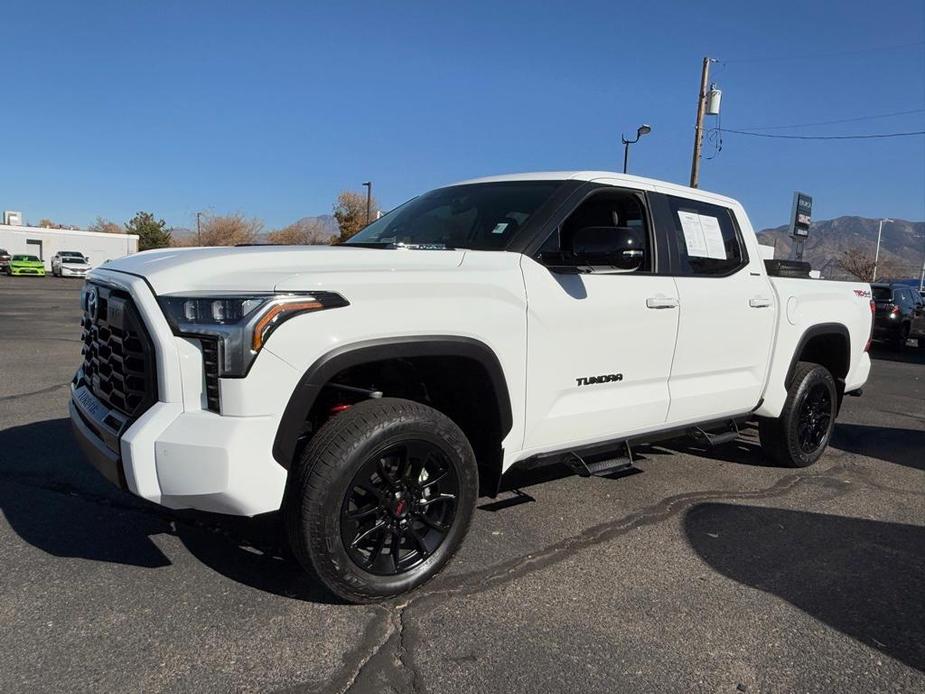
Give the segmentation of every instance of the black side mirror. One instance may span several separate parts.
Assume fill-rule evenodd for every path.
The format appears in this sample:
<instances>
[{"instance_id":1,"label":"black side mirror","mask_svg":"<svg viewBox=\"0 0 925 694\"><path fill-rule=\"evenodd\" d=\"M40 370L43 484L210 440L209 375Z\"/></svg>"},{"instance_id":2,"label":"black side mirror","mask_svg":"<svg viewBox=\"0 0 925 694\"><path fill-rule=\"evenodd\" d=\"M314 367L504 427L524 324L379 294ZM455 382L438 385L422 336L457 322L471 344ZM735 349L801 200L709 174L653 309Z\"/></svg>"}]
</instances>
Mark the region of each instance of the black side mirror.
<instances>
[{"instance_id":1,"label":"black side mirror","mask_svg":"<svg viewBox=\"0 0 925 694\"><path fill-rule=\"evenodd\" d=\"M642 266L645 256L645 248L643 235L639 230L629 227L614 227L597 226L583 228L575 232L571 240L571 251L577 264L592 266L608 266L622 270L635 270Z\"/></svg>"}]
</instances>

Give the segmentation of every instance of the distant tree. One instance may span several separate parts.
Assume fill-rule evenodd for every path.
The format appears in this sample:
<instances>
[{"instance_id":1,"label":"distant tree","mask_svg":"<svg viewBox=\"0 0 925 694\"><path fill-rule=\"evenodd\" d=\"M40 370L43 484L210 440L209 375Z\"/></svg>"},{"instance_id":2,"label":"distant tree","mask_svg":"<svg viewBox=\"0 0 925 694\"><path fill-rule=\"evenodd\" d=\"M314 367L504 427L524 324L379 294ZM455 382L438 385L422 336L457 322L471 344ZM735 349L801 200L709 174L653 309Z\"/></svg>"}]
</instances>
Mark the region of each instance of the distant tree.
<instances>
[{"instance_id":1,"label":"distant tree","mask_svg":"<svg viewBox=\"0 0 925 694\"><path fill-rule=\"evenodd\" d=\"M874 256L859 249L853 248L842 251L838 259L838 264L841 268L861 281L870 282L874 280L874 271L875 263ZM897 269L891 261L882 258L876 263L877 271L877 279L882 280L894 278L898 275Z\"/></svg>"},{"instance_id":2,"label":"distant tree","mask_svg":"<svg viewBox=\"0 0 925 694\"><path fill-rule=\"evenodd\" d=\"M60 230L79 230L80 226L69 224L64 224L55 222L47 218L43 218L39 221L38 226L44 228Z\"/></svg>"},{"instance_id":3,"label":"distant tree","mask_svg":"<svg viewBox=\"0 0 925 694\"><path fill-rule=\"evenodd\" d=\"M263 223L255 218L249 219L239 213L204 217L201 224L201 240L193 242L203 246L229 246L252 243L256 242L264 227Z\"/></svg>"},{"instance_id":4,"label":"distant tree","mask_svg":"<svg viewBox=\"0 0 925 694\"><path fill-rule=\"evenodd\" d=\"M339 227L338 241L343 242L350 238L366 226L366 194L343 190L339 195L334 206L334 215ZM378 204L374 197L370 203L370 222L377 218Z\"/></svg>"},{"instance_id":5,"label":"distant tree","mask_svg":"<svg viewBox=\"0 0 925 694\"><path fill-rule=\"evenodd\" d=\"M152 213L140 211L129 221L124 224L126 233L139 235L139 251L168 247L171 243L171 234L164 219L157 220Z\"/></svg>"},{"instance_id":6,"label":"distant tree","mask_svg":"<svg viewBox=\"0 0 925 694\"><path fill-rule=\"evenodd\" d=\"M301 219L283 228L270 232L267 236L267 241L272 244L289 245L311 245L326 244L330 242L331 235L319 219Z\"/></svg>"},{"instance_id":7,"label":"distant tree","mask_svg":"<svg viewBox=\"0 0 925 694\"><path fill-rule=\"evenodd\" d=\"M120 234L125 233L125 229L120 225L116 223L98 216L95 222L87 229L90 231L105 233L111 233Z\"/></svg>"}]
</instances>

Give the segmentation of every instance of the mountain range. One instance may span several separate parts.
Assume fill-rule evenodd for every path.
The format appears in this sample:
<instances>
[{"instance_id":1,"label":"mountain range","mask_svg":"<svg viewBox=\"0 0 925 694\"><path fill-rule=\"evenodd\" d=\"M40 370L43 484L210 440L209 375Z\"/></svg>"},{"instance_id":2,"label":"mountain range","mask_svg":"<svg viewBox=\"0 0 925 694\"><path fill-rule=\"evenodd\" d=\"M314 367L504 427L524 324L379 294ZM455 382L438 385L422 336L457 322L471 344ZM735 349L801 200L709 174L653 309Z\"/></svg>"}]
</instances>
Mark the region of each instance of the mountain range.
<instances>
[{"instance_id":1,"label":"mountain range","mask_svg":"<svg viewBox=\"0 0 925 694\"><path fill-rule=\"evenodd\" d=\"M837 279L851 277L839 266L839 259L845 250L857 249L873 258L876 250L879 220L854 216L844 216L829 220L823 220L813 223L804 246L804 260L808 262L826 278ZM925 259L925 222L915 222L898 219L883 223L879 261L897 269L901 276L918 279ZM775 246L775 258L789 259L793 240L786 225L757 232L760 243Z\"/></svg>"}]
</instances>

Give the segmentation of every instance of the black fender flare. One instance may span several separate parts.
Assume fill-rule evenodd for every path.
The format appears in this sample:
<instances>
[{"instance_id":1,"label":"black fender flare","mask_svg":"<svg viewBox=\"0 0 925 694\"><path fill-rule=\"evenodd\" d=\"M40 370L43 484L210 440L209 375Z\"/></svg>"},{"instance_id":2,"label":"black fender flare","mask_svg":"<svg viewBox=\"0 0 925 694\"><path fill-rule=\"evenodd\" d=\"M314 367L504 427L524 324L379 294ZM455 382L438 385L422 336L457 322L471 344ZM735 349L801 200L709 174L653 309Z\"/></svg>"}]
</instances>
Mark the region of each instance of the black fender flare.
<instances>
[{"instance_id":1,"label":"black fender flare","mask_svg":"<svg viewBox=\"0 0 925 694\"><path fill-rule=\"evenodd\" d=\"M485 370L492 384L501 420L502 439L512 429L513 419L509 391L501 364L494 351L483 342L471 338L447 335L383 338L342 345L318 358L305 372L293 390L278 427L272 450L274 459L283 467L289 469L305 419L322 389L336 374L347 368L366 363L392 359L431 356L449 356L464 357L478 362Z\"/></svg>"},{"instance_id":2,"label":"black fender flare","mask_svg":"<svg viewBox=\"0 0 925 694\"><path fill-rule=\"evenodd\" d=\"M847 348L846 362L849 370L851 366L851 341L850 334L846 326L840 323L822 323L808 328L802 335L791 358L791 362L786 375L784 385L788 390L792 382L794 372L806 345L810 340L816 337L826 335L839 335L845 339Z\"/></svg>"}]
</instances>

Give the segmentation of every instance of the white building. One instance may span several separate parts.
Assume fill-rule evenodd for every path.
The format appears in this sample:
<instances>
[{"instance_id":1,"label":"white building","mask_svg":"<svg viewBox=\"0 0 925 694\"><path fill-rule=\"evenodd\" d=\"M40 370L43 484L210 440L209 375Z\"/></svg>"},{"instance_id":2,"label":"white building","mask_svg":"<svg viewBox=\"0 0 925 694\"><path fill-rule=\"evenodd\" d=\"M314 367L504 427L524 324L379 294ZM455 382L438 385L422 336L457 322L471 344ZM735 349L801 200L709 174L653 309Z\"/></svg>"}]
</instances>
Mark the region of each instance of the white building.
<instances>
[{"instance_id":1,"label":"white building","mask_svg":"<svg viewBox=\"0 0 925 694\"><path fill-rule=\"evenodd\" d=\"M22 217L17 213L5 212L0 229L0 249L4 249L12 255L19 254L35 255L44 261L47 272L51 272L51 259L58 251L77 251L88 257L91 265L96 266L110 260L138 252L138 236L133 234L118 234L66 229L54 229L26 226L16 223Z\"/></svg>"}]
</instances>

